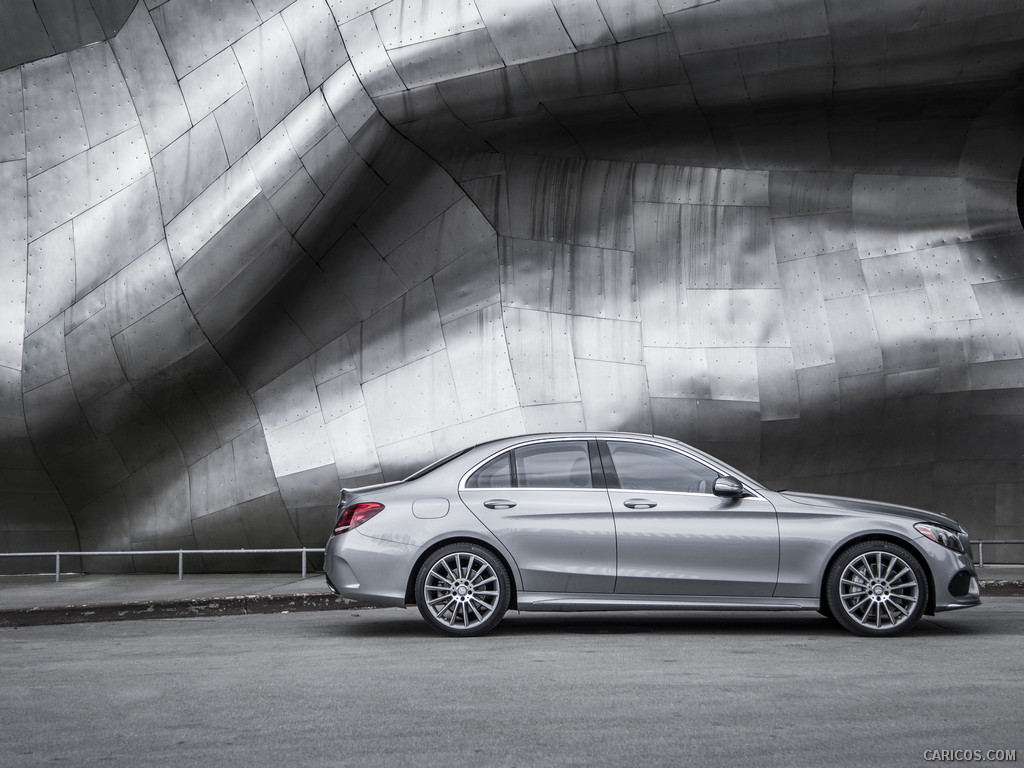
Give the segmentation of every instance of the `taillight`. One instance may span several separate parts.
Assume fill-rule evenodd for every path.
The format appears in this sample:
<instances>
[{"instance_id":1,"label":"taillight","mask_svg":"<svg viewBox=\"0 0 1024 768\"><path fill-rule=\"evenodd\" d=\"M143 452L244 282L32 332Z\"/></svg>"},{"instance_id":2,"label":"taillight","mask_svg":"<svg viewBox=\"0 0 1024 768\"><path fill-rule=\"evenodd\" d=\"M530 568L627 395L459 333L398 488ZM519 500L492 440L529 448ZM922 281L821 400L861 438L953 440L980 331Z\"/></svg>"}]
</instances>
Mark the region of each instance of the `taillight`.
<instances>
[{"instance_id":1,"label":"taillight","mask_svg":"<svg viewBox=\"0 0 1024 768\"><path fill-rule=\"evenodd\" d=\"M373 517L384 509L384 505L374 502L364 502L350 505L343 510L338 520L334 529L334 534L338 534L346 532L355 528Z\"/></svg>"}]
</instances>

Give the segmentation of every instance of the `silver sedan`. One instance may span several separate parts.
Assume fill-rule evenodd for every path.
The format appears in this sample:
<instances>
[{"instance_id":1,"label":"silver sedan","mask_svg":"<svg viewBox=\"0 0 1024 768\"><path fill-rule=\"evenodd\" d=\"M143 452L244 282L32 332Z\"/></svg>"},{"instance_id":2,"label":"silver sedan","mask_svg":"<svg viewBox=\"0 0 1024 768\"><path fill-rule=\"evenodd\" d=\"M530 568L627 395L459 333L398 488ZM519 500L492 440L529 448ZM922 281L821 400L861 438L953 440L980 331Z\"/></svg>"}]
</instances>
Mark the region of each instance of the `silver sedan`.
<instances>
[{"instance_id":1,"label":"silver sedan","mask_svg":"<svg viewBox=\"0 0 1024 768\"><path fill-rule=\"evenodd\" d=\"M415 605L430 626L452 636L480 635L494 628L508 610L818 610L853 632L871 636L897 635L910 630L924 614L980 604L979 589L965 528L944 515L885 503L771 490L693 447L661 437L615 433L571 433L513 437L489 442L458 452L400 481L342 491L338 522L326 548L325 570L329 586L341 596L382 605Z\"/></svg>"}]
</instances>

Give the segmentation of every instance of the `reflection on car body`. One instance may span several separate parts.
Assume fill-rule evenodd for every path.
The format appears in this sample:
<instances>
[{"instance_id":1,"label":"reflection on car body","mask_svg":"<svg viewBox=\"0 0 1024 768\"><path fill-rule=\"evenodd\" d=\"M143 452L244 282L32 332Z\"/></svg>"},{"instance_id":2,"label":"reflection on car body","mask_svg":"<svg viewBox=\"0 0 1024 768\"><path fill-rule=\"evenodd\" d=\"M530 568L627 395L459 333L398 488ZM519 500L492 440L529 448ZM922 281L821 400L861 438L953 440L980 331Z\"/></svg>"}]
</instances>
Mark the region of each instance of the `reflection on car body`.
<instances>
[{"instance_id":1,"label":"reflection on car body","mask_svg":"<svg viewBox=\"0 0 1024 768\"><path fill-rule=\"evenodd\" d=\"M338 595L385 605L415 605L433 628L450 635L477 635L491 630L508 610L632 610L640 609L819 610L851 631L866 635L896 635L911 629L925 613L978 605L980 598L965 529L947 516L902 506L846 498L773 491L706 454L670 438L618 433L564 433L504 438L462 450L401 481L342 491L339 520L326 548L325 569L329 585Z\"/></svg>"}]
</instances>

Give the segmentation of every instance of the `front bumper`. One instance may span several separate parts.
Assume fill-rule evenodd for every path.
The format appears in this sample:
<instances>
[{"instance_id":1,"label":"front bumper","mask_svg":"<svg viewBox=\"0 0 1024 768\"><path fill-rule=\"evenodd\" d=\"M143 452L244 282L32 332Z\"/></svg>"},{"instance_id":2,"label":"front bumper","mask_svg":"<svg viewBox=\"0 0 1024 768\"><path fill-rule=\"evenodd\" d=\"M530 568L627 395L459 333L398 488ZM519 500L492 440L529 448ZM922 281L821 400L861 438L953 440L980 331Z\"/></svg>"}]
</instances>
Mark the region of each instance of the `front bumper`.
<instances>
[{"instance_id":1,"label":"front bumper","mask_svg":"<svg viewBox=\"0 0 1024 768\"><path fill-rule=\"evenodd\" d=\"M924 550L933 578L935 612L939 612L976 606L981 603L979 580L969 554L956 552L931 541L924 537L916 543Z\"/></svg>"}]
</instances>

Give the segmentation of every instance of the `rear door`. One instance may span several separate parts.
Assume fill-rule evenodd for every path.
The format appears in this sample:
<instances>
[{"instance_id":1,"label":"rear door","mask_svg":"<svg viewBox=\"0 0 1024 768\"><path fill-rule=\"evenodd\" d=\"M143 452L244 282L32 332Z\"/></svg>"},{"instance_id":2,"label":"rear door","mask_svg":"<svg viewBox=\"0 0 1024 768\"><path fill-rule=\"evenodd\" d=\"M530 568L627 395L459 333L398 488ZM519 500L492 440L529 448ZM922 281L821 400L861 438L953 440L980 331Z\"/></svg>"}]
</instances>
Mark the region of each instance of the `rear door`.
<instances>
[{"instance_id":1,"label":"rear door","mask_svg":"<svg viewBox=\"0 0 1024 768\"><path fill-rule=\"evenodd\" d=\"M713 492L714 481L724 473L679 450L640 441L606 441L601 446L617 530L617 576L615 592L621 594L708 596L772 596L777 581L779 560L779 532L775 510L768 501L754 496L738 499L718 497Z\"/></svg>"},{"instance_id":2,"label":"rear door","mask_svg":"<svg viewBox=\"0 0 1024 768\"><path fill-rule=\"evenodd\" d=\"M492 458L466 476L460 489L461 498L479 519L503 544L513 556L521 574L523 591L540 592L612 594L615 581L616 555L615 527L608 495L603 485L596 442L583 439L541 440L519 446Z\"/></svg>"}]
</instances>

